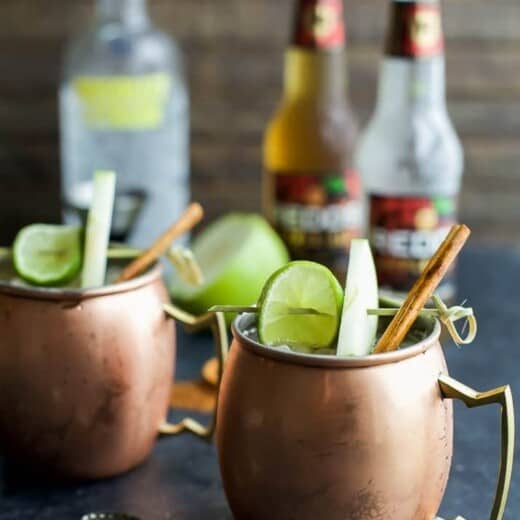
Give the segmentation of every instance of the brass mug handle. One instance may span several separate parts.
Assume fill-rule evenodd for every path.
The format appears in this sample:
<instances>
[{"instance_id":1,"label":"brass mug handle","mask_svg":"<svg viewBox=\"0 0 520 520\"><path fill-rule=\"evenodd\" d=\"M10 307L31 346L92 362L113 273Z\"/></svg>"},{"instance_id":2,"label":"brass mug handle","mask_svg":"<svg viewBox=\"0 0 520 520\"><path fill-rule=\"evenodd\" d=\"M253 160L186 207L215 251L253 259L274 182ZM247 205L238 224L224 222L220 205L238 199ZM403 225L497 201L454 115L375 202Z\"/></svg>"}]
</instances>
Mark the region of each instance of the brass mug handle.
<instances>
[{"instance_id":1,"label":"brass mug handle","mask_svg":"<svg viewBox=\"0 0 520 520\"><path fill-rule=\"evenodd\" d=\"M504 386L485 392L478 392L446 375L441 375L438 380L443 398L459 399L469 408L484 406L490 404L499 404L501 408L501 461L496 490L495 499L491 513L490 520L502 520L504 513L508 496L513 467L515 431L514 408L512 394L510 387Z\"/></svg>"},{"instance_id":2,"label":"brass mug handle","mask_svg":"<svg viewBox=\"0 0 520 520\"><path fill-rule=\"evenodd\" d=\"M183 324L183 325L188 332L196 332L201 330L210 328L214 336L216 352L218 360L218 376L217 397L216 404L218 401L218 394L228 350L228 340L227 327L223 313L209 313L199 316L195 316L184 311L172 304L165 304L163 307L167 315ZM164 422L159 429L159 433L165 435L178 435L185 432L189 432L203 439L210 441L213 437L216 426L216 405L210 423L207 427L194 419L187 417L178 423L174 424Z\"/></svg>"}]
</instances>

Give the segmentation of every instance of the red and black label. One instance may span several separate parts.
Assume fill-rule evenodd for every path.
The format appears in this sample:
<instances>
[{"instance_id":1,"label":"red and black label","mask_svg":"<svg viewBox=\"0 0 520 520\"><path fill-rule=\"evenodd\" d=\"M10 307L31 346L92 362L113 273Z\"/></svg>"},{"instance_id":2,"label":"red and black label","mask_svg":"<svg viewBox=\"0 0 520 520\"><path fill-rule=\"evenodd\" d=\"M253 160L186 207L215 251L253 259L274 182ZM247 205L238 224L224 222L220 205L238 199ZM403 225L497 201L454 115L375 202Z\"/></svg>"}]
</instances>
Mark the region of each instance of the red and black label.
<instances>
[{"instance_id":1,"label":"red and black label","mask_svg":"<svg viewBox=\"0 0 520 520\"><path fill-rule=\"evenodd\" d=\"M370 198L370 229L369 236L376 264L380 286L398 292L408 292L429 260L447 235L451 227L456 221L457 204L453 197L379 196L373 194ZM444 279L445 285L452 282L449 276Z\"/></svg>"},{"instance_id":2,"label":"red and black label","mask_svg":"<svg viewBox=\"0 0 520 520\"><path fill-rule=\"evenodd\" d=\"M444 49L444 42L440 7L439 3L411 2L393 2L389 32L387 37L386 54L390 56L418 58L424 58L436 56L442 54Z\"/></svg>"},{"instance_id":3,"label":"red and black label","mask_svg":"<svg viewBox=\"0 0 520 520\"><path fill-rule=\"evenodd\" d=\"M325 264L337 273L346 270L348 249L352 238L360 236L361 226L361 189L357 172L350 170L343 175L333 174L328 175L304 174L276 174L272 176L272 189L271 218L274 226L286 244L293 259L304 259L316 261Z\"/></svg>"},{"instance_id":4,"label":"red and black label","mask_svg":"<svg viewBox=\"0 0 520 520\"><path fill-rule=\"evenodd\" d=\"M299 0L297 7L295 22L295 28L292 45L312 49L330 49L341 48L345 42L345 26L343 16L343 0Z\"/></svg>"}]
</instances>

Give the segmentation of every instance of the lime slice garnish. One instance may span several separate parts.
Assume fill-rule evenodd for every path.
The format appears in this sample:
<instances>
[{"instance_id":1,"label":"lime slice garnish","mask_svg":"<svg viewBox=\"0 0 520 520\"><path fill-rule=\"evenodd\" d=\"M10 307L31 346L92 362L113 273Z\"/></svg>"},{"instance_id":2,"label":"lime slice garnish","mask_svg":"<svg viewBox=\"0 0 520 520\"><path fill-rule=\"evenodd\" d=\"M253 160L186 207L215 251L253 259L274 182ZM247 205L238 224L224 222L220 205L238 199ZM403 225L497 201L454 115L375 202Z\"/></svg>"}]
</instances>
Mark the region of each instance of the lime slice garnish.
<instances>
[{"instance_id":1,"label":"lime slice garnish","mask_svg":"<svg viewBox=\"0 0 520 520\"><path fill-rule=\"evenodd\" d=\"M374 309L378 307L378 284L376 271L372 254L368 240L364 239L355 239L351 241L348 270L337 352L337 356L362 356L370 354L373 347L378 325L378 317L367 315L367 309Z\"/></svg>"},{"instance_id":2,"label":"lime slice garnish","mask_svg":"<svg viewBox=\"0 0 520 520\"><path fill-rule=\"evenodd\" d=\"M19 276L32 284L44 286L58 286L67 283L78 273L81 266L81 229L73 226L35 224L23 228L17 235L14 243L13 252L14 265Z\"/></svg>"},{"instance_id":3,"label":"lime slice garnish","mask_svg":"<svg viewBox=\"0 0 520 520\"><path fill-rule=\"evenodd\" d=\"M273 274L266 284L258 304L260 311L258 319L258 332L260 341L268 346L285 345L292 347L318 349L329 347L336 339L339 325L343 294L342 288L330 270L319 264L307 261L297 261L288 264ZM298 308L315 310L316 314L306 313L301 315L293 311Z\"/></svg>"},{"instance_id":4,"label":"lime slice garnish","mask_svg":"<svg viewBox=\"0 0 520 520\"><path fill-rule=\"evenodd\" d=\"M230 214L219 219L207 227L192 243L191 250L202 272L203 280L202 285L189 285L177 274L172 281L171 292L173 299L186 310L196 314L202 314L215 305L252 305L256 303L267 280L272 273L288 262L288 253L280 238L263 218L254 214Z\"/></svg>"}]
</instances>

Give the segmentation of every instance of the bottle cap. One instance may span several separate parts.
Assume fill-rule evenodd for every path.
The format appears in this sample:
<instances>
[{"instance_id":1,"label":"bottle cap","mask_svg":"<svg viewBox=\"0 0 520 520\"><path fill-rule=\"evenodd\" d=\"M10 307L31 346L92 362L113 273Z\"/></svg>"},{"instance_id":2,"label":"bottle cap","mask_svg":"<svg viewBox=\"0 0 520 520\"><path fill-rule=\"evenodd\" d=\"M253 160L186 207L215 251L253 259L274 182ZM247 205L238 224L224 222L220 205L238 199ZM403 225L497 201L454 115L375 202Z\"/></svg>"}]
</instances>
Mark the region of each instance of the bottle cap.
<instances>
[{"instance_id":1,"label":"bottle cap","mask_svg":"<svg viewBox=\"0 0 520 520\"><path fill-rule=\"evenodd\" d=\"M295 18L295 26L292 44L296 46L311 49L333 50L343 48L345 41L345 26L343 16L343 0L298 0Z\"/></svg>"},{"instance_id":2,"label":"bottle cap","mask_svg":"<svg viewBox=\"0 0 520 520\"><path fill-rule=\"evenodd\" d=\"M426 58L441 55L444 49L444 42L441 17L440 6L437 2L393 2L392 7L389 31L386 46L386 54L390 56L418 58Z\"/></svg>"}]
</instances>

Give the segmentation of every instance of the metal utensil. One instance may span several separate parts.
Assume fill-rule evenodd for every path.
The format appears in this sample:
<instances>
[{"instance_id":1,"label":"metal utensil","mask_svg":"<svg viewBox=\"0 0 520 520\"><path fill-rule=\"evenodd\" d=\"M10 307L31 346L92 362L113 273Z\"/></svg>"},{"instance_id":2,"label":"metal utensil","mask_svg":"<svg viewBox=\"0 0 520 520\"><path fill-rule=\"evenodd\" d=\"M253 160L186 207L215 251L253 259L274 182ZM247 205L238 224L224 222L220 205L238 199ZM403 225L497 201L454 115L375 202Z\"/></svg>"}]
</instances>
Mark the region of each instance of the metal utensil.
<instances>
[{"instance_id":1,"label":"metal utensil","mask_svg":"<svg viewBox=\"0 0 520 520\"><path fill-rule=\"evenodd\" d=\"M81 520L141 520L137 517L123 513L88 513L81 518Z\"/></svg>"}]
</instances>

